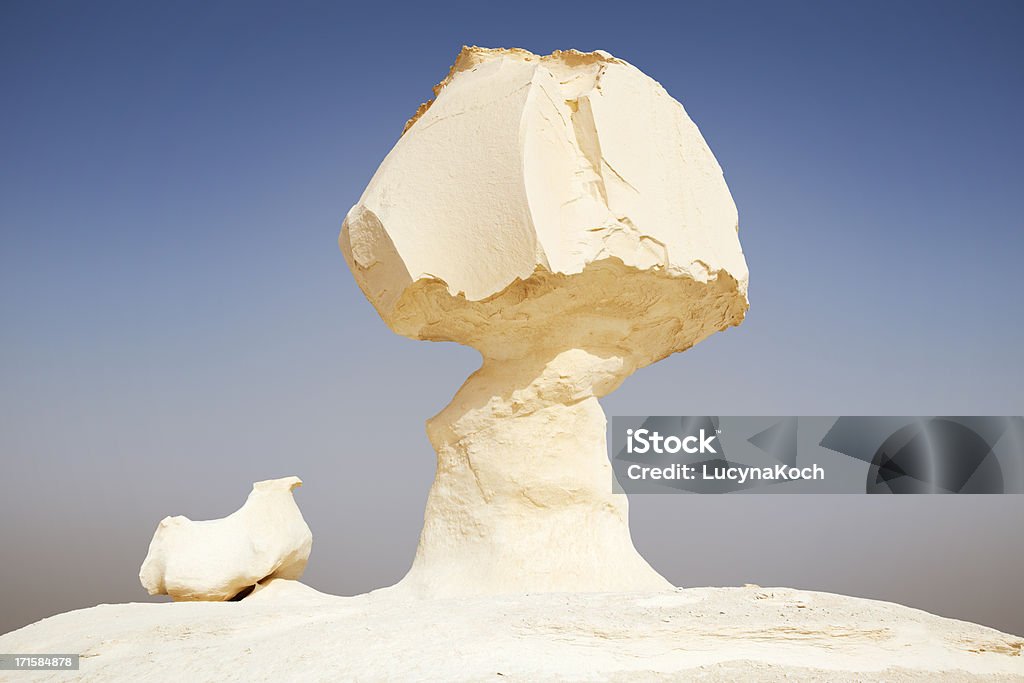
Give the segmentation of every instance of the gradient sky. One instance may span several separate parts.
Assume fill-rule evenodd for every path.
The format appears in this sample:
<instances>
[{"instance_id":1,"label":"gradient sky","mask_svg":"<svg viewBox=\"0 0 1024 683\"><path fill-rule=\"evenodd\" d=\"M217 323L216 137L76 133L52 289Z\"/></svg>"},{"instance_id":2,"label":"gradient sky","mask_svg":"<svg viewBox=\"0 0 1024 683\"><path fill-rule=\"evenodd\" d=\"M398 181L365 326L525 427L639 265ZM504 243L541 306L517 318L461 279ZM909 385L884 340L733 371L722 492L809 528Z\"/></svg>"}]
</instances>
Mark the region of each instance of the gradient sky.
<instances>
[{"instance_id":1,"label":"gradient sky","mask_svg":"<svg viewBox=\"0 0 1024 683\"><path fill-rule=\"evenodd\" d=\"M297 474L307 482L296 496L316 539L306 580L321 591L350 594L393 583L411 564L434 463L422 422L441 409L479 360L471 349L402 339L388 331L357 288L335 244L340 223L420 102L429 98L462 44L609 51L647 72L685 105L722 165L740 211L740 235L751 272L749 318L740 326L638 373L603 402L608 415L1022 414L1024 191L1024 5L1018 2L482 3L6 2L0 3L0 543L0 633L53 613L93 604L146 599L136 574L158 520L169 513L200 519L223 516L240 505L254 480ZM1024 635L1024 496L962 497L678 496L634 496L631 523L637 546L653 565L678 585L784 585L886 599Z\"/></svg>"}]
</instances>

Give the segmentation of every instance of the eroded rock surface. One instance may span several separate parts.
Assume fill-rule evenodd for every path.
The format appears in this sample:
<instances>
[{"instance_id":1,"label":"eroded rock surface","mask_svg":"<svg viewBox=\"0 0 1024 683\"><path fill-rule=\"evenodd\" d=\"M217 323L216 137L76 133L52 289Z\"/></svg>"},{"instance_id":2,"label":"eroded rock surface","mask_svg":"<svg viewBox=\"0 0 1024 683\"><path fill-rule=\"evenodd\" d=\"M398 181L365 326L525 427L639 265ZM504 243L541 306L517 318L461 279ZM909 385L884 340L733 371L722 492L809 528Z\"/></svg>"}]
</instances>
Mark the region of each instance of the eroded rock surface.
<instances>
[{"instance_id":1,"label":"eroded rock surface","mask_svg":"<svg viewBox=\"0 0 1024 683\"><path fill-rule=\"evenodd\" d=\"M257 482L241 509L222 519L206 521L193 521L183 516L167 517L160 522L140 571L140 580L151 595L166 594L179 601L222 601L231 599L254 587L259 582L270 578L298 579L304 571L312 547L312 535L294 500L292 491L303 483L296 476Z\"/></svg>"},{"instance_id":2,"label":"eroded rock surface","mask_svg":"<svg viewBox=\"0 0 1024 683\"><path fill-rule=\"evenodd\" d=\"M747 309L747 270L737 234L737 213L717 161L681 105L638 69L604 52L564 51L541 57L522 50L465 48L429 103L422 106L345 219L338 242L360 287L393 331L416 339L457 341L480 350L484 361L446 409L428 422L428 434L439 458L414 567L399 587L420 596L556 591L656 590L670 587L636 552L629 536L625 496L614 495L605 442L605 417L598 401L636 370L741 322Z\"/></svg>"},{"instance_id":3,"label":"eroded rock surface","mask_svg":"<svg viewBox=\"0 0 1024 683\"><path fill-rule=\"evenodd\" d=\"M590 277L589 265L600 264L653 281L658 276L712 286L718 295L697 314L692 312L696 287L657 291L627 306L631 313L598 341L613 344L646 327L661 324L677 334L671 342L630 342L631 351L647 363L688 347L711 332L700 329L678 330L685 317L717 317L717 329L740 321L746 308L747 269L738 239L737 212L716 159L683 108L659 84L629 64L603 52L562 51L543 57L521 50L463 48L446 79L435 89L436 99L421 108L346 217L339 242L360 286L388 324L398 333L416 338L453 340L473 346L492 356L513 353L501 344L523 331L534 332L566 314L565 307L546 300L508 310L513 300L537 300L554 290L571 289L575 307L603 301L613 290ZM647 310L654 301L667 299L671 314ZM560 331L579 328L575 318ZM537 334L529 334L528 347L537 341Z\"/></svg>"}]
</instances>

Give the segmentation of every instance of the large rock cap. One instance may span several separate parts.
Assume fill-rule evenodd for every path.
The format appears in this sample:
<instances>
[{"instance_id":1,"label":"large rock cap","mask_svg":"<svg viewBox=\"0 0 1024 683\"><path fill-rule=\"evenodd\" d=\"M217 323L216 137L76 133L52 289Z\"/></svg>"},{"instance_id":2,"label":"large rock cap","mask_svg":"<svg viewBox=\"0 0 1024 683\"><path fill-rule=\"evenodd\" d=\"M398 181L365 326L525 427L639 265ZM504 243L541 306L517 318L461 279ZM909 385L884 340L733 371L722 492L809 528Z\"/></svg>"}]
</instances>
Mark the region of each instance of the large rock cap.
<instances>
[{"instance_id":1,"label":"large rock cap","mask_svg":"<svg viewBox=\"0 0 1024 683\"><path fill-rule=\"evenodd\" d=\"M346 218L338 241L361 288L387 323L398 333L417 338L453 340L482 348L506 345L511 337L572 336L572 324L561 328L551 320L593 315L626 323L597 331L596 345L615 345L630 337L641 365L686 348L719 329L739 323L746 309L747 270L737 234L737 212L716 159L683 108L656 82L631 65L604 52L561 51L542 57L526 51L464 47L433 101L422 106ZM665 326L651 339L636 341L637 332ZM686 329L677 324L683 317L691 320Z\"/></svg>"}]
</instances>

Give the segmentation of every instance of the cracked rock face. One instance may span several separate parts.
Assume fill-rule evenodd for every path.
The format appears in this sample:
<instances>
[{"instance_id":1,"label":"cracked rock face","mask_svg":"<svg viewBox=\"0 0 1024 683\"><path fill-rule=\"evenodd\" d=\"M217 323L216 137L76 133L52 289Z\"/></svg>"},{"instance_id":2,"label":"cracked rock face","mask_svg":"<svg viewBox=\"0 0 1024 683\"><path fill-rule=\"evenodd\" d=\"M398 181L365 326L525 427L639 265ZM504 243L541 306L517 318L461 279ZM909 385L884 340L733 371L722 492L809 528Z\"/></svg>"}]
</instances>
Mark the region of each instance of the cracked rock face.
<instances>
[{"instance_id":1,"label":"cracked rock face","mask_svg":"<svg viewBox=\"0 0 1024 683\"><path fill-rule=\"evenodd\" d=\"M271 578L298 579L303 573L311 550L312 535L293 498L292 491L303 483L296 477L256 482L243 507L222 520L192 521L183 516L167 517L160 522L140 571L140 580L151 595L166 594L179 601L222 601L232 599L263 580Z\"/></svg>"},{"instance_id":2,"label":"cracked rock face","mask_svg":"<svg viewBox=\"0 0 1024 683\"><path fill-rule=\"evenodd\" d=\"M480 350L484 362L445 410L428 422L428 434L439 456L415 565L400 587L421 595L568 590L643 590L668 585L635 551L629 538L625 497L613 494L605 442L605 418L597 399L616 388L630 373L741 321L747 309L747 270L737 234L737 213L718 163L680 104L640 70L606 53L564 51L541 57L522 50L464 48L431 102L421 106L343 223L339 244L359 286L392 330L415 339L456 341Z\"/></svg>"}]
</instances>

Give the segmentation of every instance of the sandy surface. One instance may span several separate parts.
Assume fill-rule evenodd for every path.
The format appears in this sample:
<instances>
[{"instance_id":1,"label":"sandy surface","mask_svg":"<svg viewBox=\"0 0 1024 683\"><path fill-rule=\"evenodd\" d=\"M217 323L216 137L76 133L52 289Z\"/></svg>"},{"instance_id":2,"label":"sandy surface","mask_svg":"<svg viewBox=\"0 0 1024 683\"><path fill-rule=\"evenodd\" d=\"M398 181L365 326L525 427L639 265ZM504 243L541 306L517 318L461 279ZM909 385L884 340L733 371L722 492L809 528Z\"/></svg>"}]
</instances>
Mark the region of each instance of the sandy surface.
<instances>
[{"instance_id":1,"label":"sandy surface","mask_svg":"<svg viewBox=\"0 0 1024 683\"><path fill-rule=\"evenodd\" d=\"M1 680L188 681L490 680L501 681L568 680L648 681L686 680L923 681L948 680L1024 681L1024 639L965 622L943 618L895 604L784 588L691 588L658 593L592 594L549 594L412 601L384 591L348 598L324 595L295 582L278 580L241 602L102 605L49 618L0 637L0 653L81 653L79 672L0 672Z\"/></svg>"}]
</instances>

